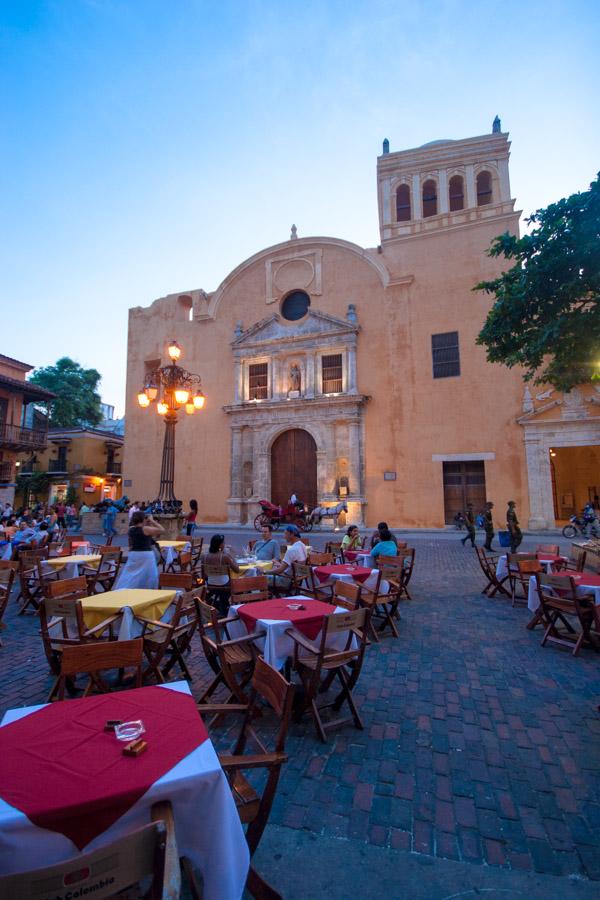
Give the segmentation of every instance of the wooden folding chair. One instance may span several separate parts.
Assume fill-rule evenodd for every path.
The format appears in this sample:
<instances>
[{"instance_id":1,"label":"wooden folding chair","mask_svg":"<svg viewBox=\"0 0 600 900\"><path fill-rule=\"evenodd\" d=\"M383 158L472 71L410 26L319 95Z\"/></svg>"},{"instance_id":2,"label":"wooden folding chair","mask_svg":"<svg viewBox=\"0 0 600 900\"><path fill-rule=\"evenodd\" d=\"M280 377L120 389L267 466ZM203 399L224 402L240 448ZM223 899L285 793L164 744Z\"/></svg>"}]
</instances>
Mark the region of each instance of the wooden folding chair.
<instances>
[{"instance_id":1,"label":"wooden folding chair","mask_svg":"<svg viewBox=\"0 0 600 900\"><path fill-rule=\"evenodd\" d=\"M197 600L198 627L206 659L215 676L201 697L199 703L204 704L220 684L229 691L228 702L233 701L245 704L249 701L245 690L251 679L259 651L254 642L266 634L265 630L256 630L250 634L231 640L227 631L227 624L237 620L237 616L219 619L216 609L202 600Z\"/></svg>"},{"instance_id":2,"label":"wooden folding chair","mask_svg":"<svg viewBox=\"0 0 600 900\"><path fill-rule=\"evenodd\" d=\"M512 572L510 576L512 603L513 608L516 604L517 600L521 600L527 603L529 590L530 578L537 573L542 573L543 569L542 564L536 559L528 559L518 558L516 561L516 571ZM521 595L516 594L519 587L521 590Z\"/></svg>"},{"instance_id":3,"label":"wooden folding chair","mask_svg":"<svg viewBox=\"0 0 600 900\"><path fill-rule=\"evenodd\" d=\"M191 571L192 565L192 550L176 550L174 557L170 563L164 569L165 572L179 573Z\"/></svg>"},{"instance_id":4,"label":"wooden folding chair","mask_svg":"<svg viewBox=\"0 0 600 900\"><path fill-rule=\"evenodd\" d=\"M219 761L228 779L242 824L247 826L246 836L251 858L257 849L268 821L275 796L282 766L289 759L285 753L285 745L291 717L295 688L282 675L267 664L262 657L258 657L252 678L248 702L244 704L218 704L198 705L201 715L228 715L233 712L242 715L242 725L231 755L219 754ZM263 716L265 705L271 708L280 722L271 748L267 747L253 726L256 719ZM281 900L281 895L265 882L251 865L246 886L252 896L266 900ZM267 777L261 792L242 774L245 770L262 770L267 770ZM256 745L259 752L245 753L249 742Z\"/></svg>"},{"instance_id":5,"label":"wooden folding chair","mask_svg":"<svg viewBox=\"0 0 600 900\"><path fill-rule=\"evenodd\" d=\"M206 597L206 602L215 605L221 613L225 613L229 604L229 600L231 583L231 574L228 566L224 565L215 565L203 563L202 568L203 578L207 588ZM227 582L223 584L214 583L213 579L227 577Z\"/></svg>"},{"instance_id":6,"label":"wooden folding chair","mask_svg":"<svg viewBox=\"0 0 600 900\"><path fill-rule=\"evenodd\" d=\"M372 591L362 585L360 595L361 605L371 610L370 629L375 641L379 642L379 635L389 627L394 637L399 637L396 621L400 618L398 608L401 597L403 572L403 566L384 566L379 569L376 584ZM387 585L387 594L382 588ZM379 621L379 627L375 627L377 621Z\"/></svg>"},{"instance_id":7,"label":"wooden folding chair","mask_svg":"<svg viewBox=\"0 0 600 900\"><path fill-rule=\"evenodd\" d=\"M508 574L501 579L498 579L496 572L499 556L499 554L491 554L481 547L476 547L476 552L479 563L487 582L481 592L490 598L494 597L496 593L500 593L506 596L510 596L509 591L503 586L509 577Z\"/></svg>"},{"instance_id":8,"label":"wooden folding chair","mask_svg":"<svg viewBox=\"0 0 600 900\"><path fill-rule=\"evenodd\" d=\"M537 544L535 550L536 554L544 555L545 554L557 556L560 554L560 549L559 545L541 544Z\"/></svg>"},{"instance_id":9,"label":"wooden folding chair","mask_svg":"<svg viewBox=\"0 0 600 900\"><path fill-rule=\"evenodd\" d=\"M63 885L67 886L71 897L93 896L97 900L112 897L130 888L136 891L127 892L127 896L143 896L137 886L144 882L144 896L151 900L164 900L180 896L179 862L173 829L169 838L166 822L159 820L121 836L115 841L96 850L79 854L55 865L10 875L0 876L0 896L14 900L30 900L35 897L65 896ZM159 805L152 816L164 815ZM152 879L149 888L145 882L151 875ZM53 886L43 890L41 886Z\"/></svg>"},{"instance_id":10,"label":"wooden folding chair","mask_svg":"<svg viewBox=\"0 0 600 900\"><path fill-rule=\"evenodd\" d=\"M352 583L337 579L333 586L333 594L331 602L334 606L339 606L351 611L358 609L360 604L361 586L356 583Z\"/></svg>"},{"instance_id":11,"label":"wooden folding chair","mask_svg":"<svg viewBox=\"0 0 600 900\"><path fill-rule=\"evenodd\" d=\"M119 676L127 669L135 669L135 687L142 687L142 662L143 640L139 638L133 640L117 641L97 641L75 645L64 645L62 653L58 692L58 700L64 700L66 679L74 679L78 674L85 673L90 677L83 694L84 697L90 695L93 686L101 693L109 692L111 688L102 677L101 673L110 670L119 670Z\"/></svg>"},{"instance_id":12,"label":"wooden folding chair","mask_svg":"<svg viewBox=\"0 0 600 900\"><path fill-rule=\"evenodd\" d=\"M111 591L113 587L121 566L122 560L122 550L118 547L112 547L108 545L103 545L100 549L101 558L97 568L88 565L83 567L83 572L88 582L88 588L90 595L98 592L98 588L101 588L103 592Z\"/></svg>"},{"instance_id":13,"label":"wooden folding chair","mask_svg":"<svg viewBox=\"0 0 600 900\"><path fill-rule=\"evenodd\" d=\"M184 658L183 654L189 650L193 636L198 626L198 608L197 601L204 596L204 588L180 594L176 601L172 616L169 621L153 620L141 615L136 616L136 621L142 624L143 651L149 667L144 675L153 674L159 684L164 683L165 679L175 664L179 665L185 678L191 682L192 677Z\"/></svg>"},{"instance_id":14,"label":"wooden folding chair","mask_svg":"<svg viewBox=\"0 0 600 900\"><path fill-rule=\"evenodd\" d=\"M42 576L38 563L48 557L48 547L37 550L23 550L19 555L19 593L16 598L17 602L22 599L22 604L18 614L22 615L30 605L37 612L42 595L42 587L44 580L59 577L54 573Z\"/></svg>"},{"instance_id":15,"label":"wooden folding chair","mask_svg":"<svg viewBox=\"0 0 600 900\"><path fill-rule=\"evenodd\" d=\"M325 552L333 556L334 560L338 560L342 563L345 563L344 555L341 542L330 542L332 541L326 543L325 548Z\"/></svg>"},{"instance_id":16,"label":"wooden folding chair","mask_svg":"<svg viewBox=\"0 0 600 900\"><path fill-rule=\"evenodd\" d=\"M237 605L266 600L270 597L268 578L266 575L258 575L254 576L244 576L232 579L231 584L230 605Z\"/></svg>"},{"instance_id":17,"label":"wooden folding chair","mask_svg":"<svg viewBox=\"0 0 600 900\"><path fill-rule=\"evenodd\" d=\"M413 600L408 590L408 585L413 575L415 558L415 548L404 547L399 548L399 555L402 562L402 576L399 588L399 596L411 600Z\"/></svg>"},{"instance_id":18,"label":"wooden folding chair","mask_svg":"<svg viewBox=\"0 0 600 900\"><path fill-rule=\"evenodd\" d=\"M80 600L87 597L87 584L84 575L77 578L47 582L44 586L45 596L39 605L40 629L44 648L50 669L56 677L48 698L48 702L52 701L59 685L60 675L60 661L65 647L103 639L108 629L108 640L113 641L116 636L113 629L114 623L121 620L121 613L110 616L92 628L86 627Z\"/></svg>"},{"instance_id":19,"label":"wooden folding chair","mask_svg":"<svg viewBox=\"0 0 600 900\"><path fill-rule=\"evenodd\" d=\"M363 725L353 698L352 691L359 677L368 640L370 610L362 608L351 612L337 613L325 617L319 644L315 644L294 628L287 629L286 633L294 642L293 667L300 677L304 690L304 697L294 717L299 721L306 710L311 710L318 737L325 743L327 730L353 721L356 728L363 730ZM317 700L321 688L323 676L329 686L332 674L339 678L342 690L334 700L318 705ZM329 708L339 711L345 701L349 706L350 716L323 722L320 712ZM336 649L328 644L334 636L345 632L347 636L343 649ZM359 646L352 646L357 641Z\"/></svg>"},{"instance_id":20,"label":"wooden folding chair","mask_svg":"<svg viewBox=\"0 0 600 900\"><path fill-rule=\"evenodd\" d=\"M0 631L6 627L2 620L6 609L18 567L18 562L8 561L1 560L0 563ZM3 645L0 638L0 647Z\"/></svg>"},{"instance_id":21,"label":"wooden folding chair","mask_svg":"<svg viewBox=\"0 0 600 900\"><path fill-rule=\"evenodd\" d=\"M507 553L507 558L508 578L510 590L510 594L513 607L515 604L515 599L527 599L526 592L517 597L517 591L521 585L519 578L519 570L518 566L519 562L538 562L536 553Z\"/></svg>"},{"instance_id":22,"label":"wooden folding chair","mask_svg":"<svg viewBox=\"0 0 600 900\"><path fill-rule=\"evenodd\" d=\"M190 537L188 539L191 546L191 551L192 555L191 564L192 569L197 569L200 565L204 539L203 537L196 538Z\"/></svg>"},{"instance_id":23,"label":"wooden folding chair","mask_svg":"<svg viewBox=\"0 0 600 900\"><path fill-rule=\"evenodd\" d=\"M596 649L600 649L596 636L592 635L591 630L595 623L595 598L594 594L578 596L575 581L572 577L547 575L537 573L536 578L543 618L546 629L541 643L544 647L548 642L571 648L573 656L577 656L581 647L584 643ZM581 628L579 634L571 623L578 620ZM564 627L560 630L559 623Z\"/></svg>"},{"instance_id":24,"label":"wooden folding chair","mask_svg":"<svg viewBox=\"0 0 600 900\"><path fill-rule=\"evenodd\" d=\"M311 551L308 558L311 566L324 565L330 565L334 563L334 554L331 552L321 552Z\"/></svg>"},{"instance_id":25,"label":"wooden folding chair","mask_svg":"<svg viewBox=\"0 0 600 900\"><path fill-rule=\"evenodd\" d=\"M330 602L333 595L333 590L332 585L319 585L315 577L313 569L311 565L293 562L292 565L292 585L290 589L293 594L302 594L308 597L326 602Z\"/></svg>"},{"instance_id":26,"label":"wooden folding chair","mask_svg":"<svg viewBox=\"0 0 600 900\"><path fill-rule=\"evenodd\" d=\"M174 588L179 590L188 591L192 590L194 583L192 572L168 572L159 573L159 589L168 588Z\"/></svg>"},{"instance_id":27,"label":"wooden folding chair","mask_svg":"<svg viewBox=\"0 0 600 900\"><path fill-rule=\"evenodd\" d=\"M568 560L560 562L556 564L556 569L560 571L565 571L584 572L587 556L587 550L572 544L569 554Z\"/></svg>"}]
</instances>

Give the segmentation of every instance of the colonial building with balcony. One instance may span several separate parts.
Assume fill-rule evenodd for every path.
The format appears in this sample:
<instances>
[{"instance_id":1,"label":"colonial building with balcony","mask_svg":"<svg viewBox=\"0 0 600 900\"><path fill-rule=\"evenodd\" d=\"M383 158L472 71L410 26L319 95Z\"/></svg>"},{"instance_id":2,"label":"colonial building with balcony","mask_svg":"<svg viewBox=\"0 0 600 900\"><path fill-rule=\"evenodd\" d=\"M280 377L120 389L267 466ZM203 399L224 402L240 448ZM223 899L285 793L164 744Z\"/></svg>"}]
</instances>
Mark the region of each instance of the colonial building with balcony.
<instances>
[{"instance_id":1,"label":"colonial building with balcony","mask_svg":"<svg viewBox=\"0 0 600 900\"><path fill-rule=\"evenodd\" d=\"M45 450L47 443L47 419L45 415L34 408L28 408L28 404L33 404L52 400L56 396L51 392L26 381L26 374L32 370L33 366L0 354L0 501L13 503L18 471L18 455L24 451L36 452Z\"/></svg>"},{"instance_id":2,"label":"colonial building with balcony","mask_svg":"<svg viewBox=\"0 0 600 900\"><path fill-rule=\"evenodd\" d=\"M94 505L106 498L118 499L122 496L121 457L124 439L121 435L99 429L78 427L76 428L52 429L48 432L48 445L46 449L21 459L21 474L47 473L49 477L48 502L53 503L66 499L69 488L75 489L78 504Z\"/></svg>"}]
</instances>

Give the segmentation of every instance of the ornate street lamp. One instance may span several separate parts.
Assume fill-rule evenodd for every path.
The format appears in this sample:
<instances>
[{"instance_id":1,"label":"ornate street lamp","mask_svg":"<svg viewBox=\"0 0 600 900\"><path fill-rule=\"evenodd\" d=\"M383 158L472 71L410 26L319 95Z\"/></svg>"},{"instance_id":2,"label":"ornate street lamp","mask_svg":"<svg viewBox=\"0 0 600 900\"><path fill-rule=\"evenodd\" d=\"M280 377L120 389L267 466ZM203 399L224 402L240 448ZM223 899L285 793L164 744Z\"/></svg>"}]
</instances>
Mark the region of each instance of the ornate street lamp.
<instances>
[{"instance_id":1,"label":"ornate street lamp","mask_svg":"<svg viewBox=\"0 0 600 900\"><path fill-rule=\"evenodd\" d=\"M204 407L205 398L201 388L201 379L199 375L187 371L177 364L182 352L180 347L176 341L171 341L168 346L168 353L171 363L148 372L143 390L138 393L137 397L140 407L147 408L156 403L157 413L165 419L165 433L162 457L160 485L157 499L168 503L180 505L174 496L175 427L177 420L177 411L183 406L189 416Z\"/></svg>"}]
</instances>

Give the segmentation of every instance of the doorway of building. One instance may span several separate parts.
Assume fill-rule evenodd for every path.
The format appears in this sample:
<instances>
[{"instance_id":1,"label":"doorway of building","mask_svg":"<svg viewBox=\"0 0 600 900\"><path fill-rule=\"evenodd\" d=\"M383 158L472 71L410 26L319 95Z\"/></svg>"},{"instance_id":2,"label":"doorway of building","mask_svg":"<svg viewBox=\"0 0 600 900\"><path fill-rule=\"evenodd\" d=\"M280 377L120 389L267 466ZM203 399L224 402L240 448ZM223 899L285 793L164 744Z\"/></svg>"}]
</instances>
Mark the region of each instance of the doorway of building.
<instances>
[{"instance_id":1,"label":"doorway of building","mask_svg":"<svg viewBox=\"0 0 600 900\"><path fill-rule=\"evenodd\" d=\"M591 446L559 447L550 449L550 459L555 519L560 523L567 520L573 515L579 515L588 501L600 507L600 445L589 445Z\"/></svg>"},{"instance_id":2,"label":"doorway of building","mask_svg":"<svg viewBox=\"0 0 600 900\"><path fill-rule=\"evenodd\" d=\"M467 462L443 462L444 503L445 524L453 524L456 514L465 510L468 503L472 503L476 515L482 510L486 501L485 470L483 461L471 461Z\"/></svg>"},{"instance_id":3,"label":"doorway of building","mask_svg":"<svg viewBox=\"0 0 600 900\"><path fill-rule=\"evenodd\" d=\"M271 451L271 502L285 506L293 492L311 510L317 506L317 448L313 437L304 429L291 429L282 433L273 443Z\"/></svg>"}]
</instances>

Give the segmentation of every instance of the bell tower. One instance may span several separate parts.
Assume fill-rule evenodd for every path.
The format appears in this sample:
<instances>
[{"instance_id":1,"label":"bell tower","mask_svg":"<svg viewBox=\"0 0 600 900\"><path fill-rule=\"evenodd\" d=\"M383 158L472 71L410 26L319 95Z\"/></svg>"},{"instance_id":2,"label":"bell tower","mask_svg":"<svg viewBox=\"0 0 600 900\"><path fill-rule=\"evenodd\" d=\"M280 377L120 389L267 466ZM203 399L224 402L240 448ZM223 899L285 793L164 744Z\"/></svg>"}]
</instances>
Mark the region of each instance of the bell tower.
<instances>
[{"instance_id":1,"label":"bell tower","mask_svg":"<svg viewBox=\"0 0 600 900\"><path fill-rule=\"evenodd\" d=\"M439 229L446 229L514 213L514 201L511 197L508 165L510 144L507 133L502 133L500 119L496 116L491 134L458 140L436 140L414 149L390 152L387 137L383 143L383 151L377 162L377 180L380 233L381 244Z\"/></svg>"}]
</instances>

